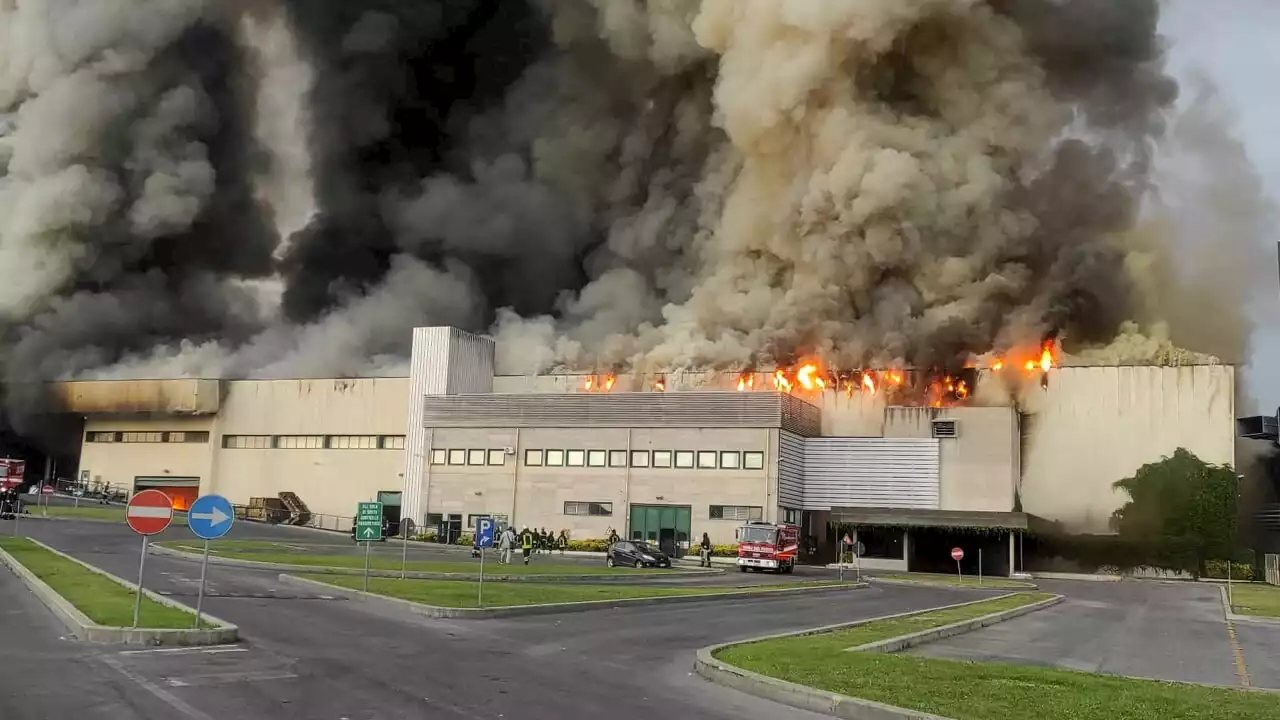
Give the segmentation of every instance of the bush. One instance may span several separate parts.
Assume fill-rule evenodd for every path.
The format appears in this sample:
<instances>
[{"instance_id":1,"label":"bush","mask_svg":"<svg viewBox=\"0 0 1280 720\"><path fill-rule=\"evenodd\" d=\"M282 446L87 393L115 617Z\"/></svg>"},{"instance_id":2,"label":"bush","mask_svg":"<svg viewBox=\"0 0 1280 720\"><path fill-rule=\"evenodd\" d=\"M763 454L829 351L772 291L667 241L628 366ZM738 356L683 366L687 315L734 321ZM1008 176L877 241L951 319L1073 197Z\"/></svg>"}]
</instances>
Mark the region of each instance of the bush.
<instances>
[{"instance_id":1,"label":"bush","mask_svg":"<svg viewBox=\"0 0 1280 720\"><path fill-rule=\"evenodd\" d=\"M713 545L711 551L712 557L737 557L738 553L738 547L735 543L730 545Z\"/></svg>"},{"instance_id":2,"label":"bush","mask_svg":"<svg viewBox=\"0 0 1280 720\"><path fill-rule=\"evenodd\" d=\"M585 552L605 552L609 546L607 539L589 539L579 540L569 539L566 550L570 551Z\"/></svg>"},{"instance_id":3,"label":"bush","mask_svg":"<svg viewBox=\"0 0 1280 720\"><path fill-rule=\"evenodd\" d=\"M463 533L458 536L454 542L455 545L465 546L469 546L473 544L473 535L471 534Z\"/></svg>"},{"instance_id":4,"label":"bush","mask_svg":"<svg viewBox=\"0 0 1280 720\"><path fill-rule=\"evenodd\" d=\"M1213 579L1227 579L1227 560L1210 560L1205 562L1205 577ZM1231 567L1231 579L1241 581L1253 581L1255 577L1254 569L1251 565L1232 562Z\"/></svg>"},{"instance_id":5,"label":"bush","mask_svg":"<svg viewBox=\"0 0 1280 720\"><path fill-rule=\"evenodd\" d=\"M437 535L435 531L427 531L423 532L419 532L413 535L411 539L414 541L423 542L435 542L437 539Z\"/></svg>"}]
</instances>

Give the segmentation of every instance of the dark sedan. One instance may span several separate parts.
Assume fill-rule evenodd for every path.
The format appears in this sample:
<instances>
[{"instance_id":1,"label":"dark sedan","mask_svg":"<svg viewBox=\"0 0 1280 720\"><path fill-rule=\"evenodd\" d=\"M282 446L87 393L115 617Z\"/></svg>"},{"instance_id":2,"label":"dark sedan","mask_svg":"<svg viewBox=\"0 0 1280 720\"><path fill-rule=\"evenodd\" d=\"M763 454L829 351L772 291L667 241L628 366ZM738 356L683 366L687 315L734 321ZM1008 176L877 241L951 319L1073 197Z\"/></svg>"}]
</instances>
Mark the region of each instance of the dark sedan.
<instances>
[{"instance_id":1,"label":"dark sedan","mask_svg":"<svg viewBox=\"0 0 1280 720\"><path fill-rule=\"evenodd\" d=\"M671 559L656 546L641 541L619 541L610 546L606 554L606 564L611 567L633 567L637 568L648 567L671 568Z\"/></svg>"}]
</instances>

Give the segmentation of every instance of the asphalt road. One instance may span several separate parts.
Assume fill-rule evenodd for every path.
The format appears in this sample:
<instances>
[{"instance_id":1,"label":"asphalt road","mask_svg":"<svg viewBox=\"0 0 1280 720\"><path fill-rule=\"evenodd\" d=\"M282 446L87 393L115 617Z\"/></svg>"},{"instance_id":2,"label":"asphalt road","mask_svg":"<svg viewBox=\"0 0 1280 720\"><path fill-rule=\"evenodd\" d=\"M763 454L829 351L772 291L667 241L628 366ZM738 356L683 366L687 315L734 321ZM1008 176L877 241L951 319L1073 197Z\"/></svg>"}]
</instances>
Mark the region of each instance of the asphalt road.
<instances>
[{"instance_id":1,"label":"asphalt road","mask_svg":"<svg viewBox=\"0 0 1280 720\"><path fill-rule=\"evenodd\" d=\"M516 718L523 720L651 720L657 718L745 720L812 719L821 718L706 683L691 673L693 650L711 643L937 606L979 596L972 591L886 586L833 595L728 600L711 603L620 609L503 620L432 620L279 587L273 573L210 565L208 612L240 625L245 642L233 648L137 651L85 646L57 639L61 630L42 608L12 600L26 592L11 581L0 586L9 614L2 616L22 641L22 650L0 656L0 717L19 720L73 717L90 720L325 720ZM126 578L135 576L140 541L124 528L105 523L33 522L25 526L32 536ZM190 600L197 588L199 564L152 555L148 560L148 587Z\"/></svg>"},{"instance_id":2,"label":"asphalt road","mask_svg":"<svg viewBox=\"0 0 1280 720\"><path fill-rule=\"evenodd\" d=\"M1218 590L1216 585L1182 582L1126 581L1120 583L1040 581L1041 589L1069 596L1058 606L965 635L919 647L913 652L928 656L977 661L1003 661L1130 676L1231 686L1241 684ZM1257 687L1280 688L1280 626L1235 624L1250 682Z\"/></svg>"}]
</instances>

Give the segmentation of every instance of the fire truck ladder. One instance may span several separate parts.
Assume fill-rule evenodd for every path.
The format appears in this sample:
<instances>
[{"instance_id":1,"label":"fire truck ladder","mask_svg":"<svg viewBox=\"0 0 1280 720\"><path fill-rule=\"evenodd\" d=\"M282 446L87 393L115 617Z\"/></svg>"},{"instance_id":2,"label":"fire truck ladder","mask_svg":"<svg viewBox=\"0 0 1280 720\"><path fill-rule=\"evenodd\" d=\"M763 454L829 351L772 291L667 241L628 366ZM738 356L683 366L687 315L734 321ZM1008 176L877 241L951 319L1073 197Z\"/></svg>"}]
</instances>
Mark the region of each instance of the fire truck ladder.
<instances>
[{"instance_id":1,"label":"fire truck ladder","mask_svg":"<svg viewBox=\"0 0 1280 720\"><path fill-rule=\"evenodd\" d=\"M307 507L295 493L291 492L282 492L277 495L289 513L289 517L286 523L299 526L307 524L313 516Z\"/></svg>"}]
</instances>

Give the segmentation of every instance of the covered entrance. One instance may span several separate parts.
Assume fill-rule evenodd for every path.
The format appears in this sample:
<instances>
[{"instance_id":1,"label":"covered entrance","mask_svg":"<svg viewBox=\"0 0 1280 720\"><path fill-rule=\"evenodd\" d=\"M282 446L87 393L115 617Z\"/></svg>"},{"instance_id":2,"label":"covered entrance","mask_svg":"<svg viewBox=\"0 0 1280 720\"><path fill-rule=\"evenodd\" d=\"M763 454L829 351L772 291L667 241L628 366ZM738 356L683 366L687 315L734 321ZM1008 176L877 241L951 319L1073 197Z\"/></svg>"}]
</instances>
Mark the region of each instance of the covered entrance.
<instances>
[{"instance_id":1,"label":"covered entrance","mask_svg":"<svg viewBox=\"0 0 1280 720\"><path fill-rule=\"evenodd\" d=\"M673 557L683 557L689 549L691 525L691 506L655 505L631 505L627 537L631 540L640 540L658 545L662 551Z\"/></svg>"},{"instance_id":2,"label":"covered entrance","mask_svg":"<svg viewBox=\"0 0 1280 720\"><path fill-rule=\"evenodd\" d=\"M1029 515L1016 512L947 511L888 508L832 508L829 533L833 543L840 534L853 531L866 548L867 564L878 569L933 573L957 573L956 563L951 557L951 549L958 547L965 552L959 568L965 574L977 574L981 562L981 574L991 576L1008 576L1020 568L1015 552L1017 537L1027 531Z\"/></svg>"},{"instance_id":3,"label":"covered entrance","mask_svg":"<svg viewBox=\"0 0 1280 720\"><path fill-rule=\"evenodd\" d=\"M377 495L377 501L382 503L383 522L388 536L398 536L400 532L401 508L402 491L380 491Z\"/></svg>"},{"instance_id":4,"label":"covered entrance","mask_svg":"<svg viewBox=\"0 0 1280 720\"><path fill-rule=\"evenodd\" d=\"M133 483L133 493L146 489L155 489L163 492L171 499L173 510L186 511L199 495L199 489L200 481L198 477L162 477L136 476Z\"/></svg>"}]
</instances>

